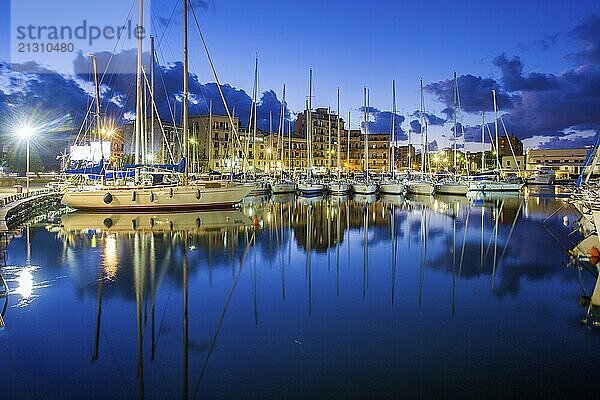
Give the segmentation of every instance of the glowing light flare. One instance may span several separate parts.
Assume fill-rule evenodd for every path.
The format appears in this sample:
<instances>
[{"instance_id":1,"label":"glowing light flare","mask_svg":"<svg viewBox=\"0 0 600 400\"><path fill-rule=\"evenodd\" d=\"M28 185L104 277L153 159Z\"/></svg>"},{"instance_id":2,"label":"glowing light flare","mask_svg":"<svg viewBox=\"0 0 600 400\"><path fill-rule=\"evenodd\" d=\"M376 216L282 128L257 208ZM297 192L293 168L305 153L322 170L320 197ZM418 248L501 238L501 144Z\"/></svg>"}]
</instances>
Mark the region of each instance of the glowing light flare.
<instances>
[{"instance_id":1,"label":"glowing light flare","mask_svg":"<svg viewBox=\"0 0 600 400\"><path fill-rule=\"evenodd\" d=\"M119 263L118 254L117 241L115 235L110 235L105 238L104 242L103 255L103 268L106 278L111 280L115 277L118 270L118 261Z\"/></svg>"},{"instance_id":2,"label":"glowing light flare","mask_svg":"<svg viewBox=\"0 0 600 400\"><path fill-rule=\"evenodd\" d=\"M33 267L28 267L21 270L17 273L16 281L18 285L14 292L21 296L22 300L26 300L33 296L33 292L34 284Z\"/></svg>"},{"instance_id":3,"label":"glowing light flare","mask_svg":"<svg viewBox=\"0 0 600 400\"><path fill-rule=\"evenodd\" d=\"M30 139L35 133L35 129L32 127L26 124L23 125L17 128L17 135L21 138L26 139Z\"/></svg>"}]
</instances>

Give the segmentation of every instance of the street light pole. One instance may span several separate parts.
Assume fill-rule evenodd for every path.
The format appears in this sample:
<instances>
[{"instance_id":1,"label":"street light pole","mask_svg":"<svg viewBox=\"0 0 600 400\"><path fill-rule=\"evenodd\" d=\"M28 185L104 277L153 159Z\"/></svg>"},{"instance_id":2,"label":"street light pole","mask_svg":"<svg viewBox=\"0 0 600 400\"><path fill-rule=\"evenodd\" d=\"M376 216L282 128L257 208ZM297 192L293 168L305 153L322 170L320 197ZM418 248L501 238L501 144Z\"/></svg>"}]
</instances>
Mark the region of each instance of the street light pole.
<instances>
[{"instance_id":1,"label":"street light pole","mask_svg":"<svg viewBox=\"0 0 600 400\"><path fill-rule=\"evenodd\" d=\"M30 160L30 138L31 137L27 136L26 141L26 196L29 196L29 187L30 185L29 180Z\"/></svg>"}]
</instances>

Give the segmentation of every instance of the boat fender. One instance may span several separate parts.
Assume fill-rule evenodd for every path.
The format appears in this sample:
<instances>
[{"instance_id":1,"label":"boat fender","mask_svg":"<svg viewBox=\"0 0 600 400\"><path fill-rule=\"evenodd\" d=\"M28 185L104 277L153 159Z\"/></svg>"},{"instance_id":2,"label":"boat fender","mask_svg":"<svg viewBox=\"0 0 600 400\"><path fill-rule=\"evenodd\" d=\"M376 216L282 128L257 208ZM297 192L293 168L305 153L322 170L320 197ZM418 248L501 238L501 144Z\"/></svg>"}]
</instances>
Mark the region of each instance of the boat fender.
<instances>
[{"instance_id":1,"label":"boat fender","mask_svg":"<svg viewBox=\"0 0 600 400\"><path fill-rule=\"evenodd\" d=\"M590 262L594 265L596 265L600 263L600 249L594 246L590 251Z\"/></svg>"},{"instance_id":2,"label":"boat fender","mask_svg":"<svg viewBox=\"0 0 600 400\"><path fill-rule=\"evenodd\" d=\"M199 201L201 197L201 193L200 189L197 189L196 196L196 197Z\"/></svg>"},{"instance_id":3,"label":"boat fender","mask_svg":"<svg viewBox=\"0 0 600 400\"><path fill-rule=\"evenodd\" d=\"M132 191L132 201L135 202L136 200L136 192L134 191Z\"/></svg>"},{"instance_id":4,"label":"boat fender","mask_svg":"<svg viewBox=\"0 0 600 400\"><path fill-rule=\"evenodd\" d=\"M103 225L108 229L112 227L113 223L112 219L110 218L105 218L103 222Z\"/></svg>"},{"instance_id":5,"label":"boat fender","mask_svg":"<svg viewBox=\"0 0 600 400\"><path fill-rule=\"evenodd\" d=\"M149 221L151 227L153 227L155 223L154 219L152 216Z\"/></svg>"},{"instance_id":6,"label":"boat fender","mask_svg":"<svg viewBox=\"0 0 600 400\"><path fill-rule=\"evenodd\" d=\"M155 196L153 192L150 192L150 202L154 202L155 198Z\"/></svg>"},{"instance_id":7,"label":"boat fender","mask_svg":"<svg viewBox=\"0 0 600 400\"><path fill-rule=\"evenodd\" d=\"M107 192L103 197L103 201L105 204L109 204L112 203L113 199L113 197L110 192Z\"/></svg>"},{"instance_id":8,"label":"boat fender","mask_svg":"<svg viewBox=\"0 0 600 400\"><path fill-rule=\"evenodd\" d=\"M137 227L137 223L135 219L132 219L132 228L134 231Z\"/></svg>"},{"instance_id":9,"label":"boat fender","mask_svg":"<svg viewBox=\"0 0 600 400\"><path fill-rule=\"evenodd\" d=\"M172 187L170 190L170 195L169 193L170 198L173 198L174 194L174 191Z\"/></svg>"},{"instance_id":10,"label":"boat fender","mask_svg":"<svg viewBox=\"0 0 600 400\"><path fill-rule=\"evenodd\" d=\"M199 227L202 225L202 222L200 218L198 218L200 217L196 218L196 226Z\"/></svg>"}]
</instances>

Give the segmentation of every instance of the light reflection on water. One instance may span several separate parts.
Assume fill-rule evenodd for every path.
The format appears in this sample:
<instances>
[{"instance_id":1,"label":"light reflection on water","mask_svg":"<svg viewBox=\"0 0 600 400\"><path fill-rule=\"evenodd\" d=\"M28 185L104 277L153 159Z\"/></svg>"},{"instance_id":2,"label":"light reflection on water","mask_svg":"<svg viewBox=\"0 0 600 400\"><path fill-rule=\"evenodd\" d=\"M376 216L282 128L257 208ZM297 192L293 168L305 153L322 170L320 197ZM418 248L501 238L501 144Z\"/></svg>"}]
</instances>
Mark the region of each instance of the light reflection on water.
<instances>
[{"instance_id":1,"label":"light reflection on water","mask_svg":"<svg viewBox=\"0 0 600 400\"><path fill-rule=\"evenodd\" d=\"M573 228L563 226L559 215L542 225L546 217L562 206L564 200L542 197L501 197L373 197L296 199L293 195L246 199L240 210L171 214L108 215L78 212L63 218L61 230L32 228L31 259L39 268L24 273L21 297L28 293L39 296L34 306L12 310L5 317L10 335L2 339L0 359L10 354L15 368L0 363L0 373L10 381L12 391L21 397L85 397L90 393L99 398L341 398L454 397L562 396L594 386L589 366L597 357L597 332L582 330L577 322L582 313L576 302L581 287L576 273L566 267L567 257L545 229L564 236ZM8 261L22 260L26 249L23 239L14 239L8 250ZM35 290L39 282L53 282L44 291ZM593 287L594 276L583 276L584 284ZM40 373L55 370L57 377Z\"/></svg>"}]
</instances>

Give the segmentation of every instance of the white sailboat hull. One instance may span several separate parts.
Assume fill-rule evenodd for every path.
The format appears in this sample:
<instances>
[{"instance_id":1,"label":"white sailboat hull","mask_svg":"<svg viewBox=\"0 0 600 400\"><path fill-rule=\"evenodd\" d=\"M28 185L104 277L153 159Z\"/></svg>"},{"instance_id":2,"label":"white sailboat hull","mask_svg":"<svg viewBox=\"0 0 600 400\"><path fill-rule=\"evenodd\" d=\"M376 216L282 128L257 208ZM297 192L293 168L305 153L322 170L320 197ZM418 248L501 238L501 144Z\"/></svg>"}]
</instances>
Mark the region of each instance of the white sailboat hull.
<instances>
[{"instance_id":1,"label":"white sailboat hull","mask_svg":"<svg viewBox=\"0 0 600 400\"><path fill-rule=\"evenodd\" d=\"M61 203L72 208L83 210L112 211L144 211L185 210L230 207L238 203L255 188L255 184L246 184L242 185L221 185L221 187L209 187L198 185L155 187L105 187L94 190L68 190L63 196Z\"/></svg>"},{"instance_id":2,"label":"white sailboat hull","mask_svg":"<svg viewBox=\"0 0 600 400\"><path fill-rule=\"evenodd\" d=\"M351 189L351 185L344 183L333 182L335 183L330 183L328 186L328 191L333 194L344 194L348 193Z\"/></svg>"},{"instance_id":3,"label":"white sailboat hull","mask_svg":"<svg viewBox=\"0 0 600 400\"><path fill-rule=\"evenodd\" d=\"M397 182L387 182L389 183L385 183L381 184L379 189L382 194L403 194L405 190L405 187L403 183Z\"/></svg>"},{"instance_id":4,"label":"white sailboat hull","mask_svg":"<svg viewBox=\"0 0 600 400\"><path fill-rule=\"evenodd\" d=\"M301 195L314 195L321 194L325 191L325 187L323 184L313 183L298 183L298 184L297 188Z\"/></svg>"},{"instance_id":5,"label":"white sailboat hull","mask_svg":"<svg viewBox=\"0 0 600 400\"><path fill-rule=\"evenodd\" d=\"M469 189L469 185L467 183L457 182L448 182L435 185L435 191L436 193L456 195L466 195Z\"/></svg>"},{"instance_id":6,"label":"white sailboat hull","mask_svg":"<svg viewBox=\"0 0 600 400\"><path fill-rule=\"evenodd\" d=\"M377 192L377 185L369 183L356 183L352 185L353 187L354 192L360 194L373 194Z\"/></svg>"},{"instance_id":7,"label":"white sailboat hull","mask_svg":"<svg viewBox=\"0 0 600 400\"><path fill-rule=\"evenodd\" d=\"M271 185L271 190L273 194L279 194L290 193L294 192L296 188L294 183L292 182L276 182Z\"/></svg>"},{"instance_id":8,"label":"white sailboat hull","mask_svg":"<svg viewBox=\"0 0 600 400\"><path fill-rule=\"evenodd\" d=\"M474 181L469 183L469 191L476 191L489 192L494 191L501 192L505 191L508 192L516 192L520 191L523 186L523 183L514 183L494 181L485 181Z\"/></svg>"},{"instance_id":9,"label":"white sailboat hull","mask_svg":"<svg viewBox=\"0 0 600 400\"><path fill-rule=\"evenodd\" d=\"M424 195L433 195L435 188L433 184L428 182L420 181L410 181L412 182L407 182L405 186L407 193L413 194Z\"/></svg>"}]
</instances>

